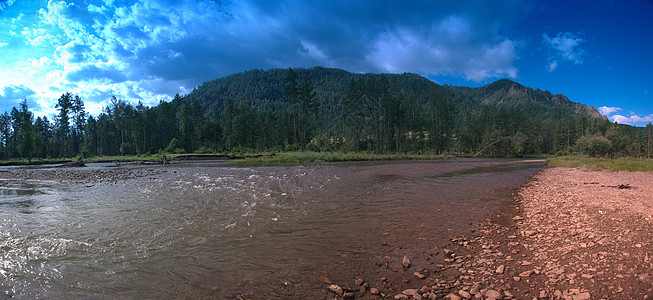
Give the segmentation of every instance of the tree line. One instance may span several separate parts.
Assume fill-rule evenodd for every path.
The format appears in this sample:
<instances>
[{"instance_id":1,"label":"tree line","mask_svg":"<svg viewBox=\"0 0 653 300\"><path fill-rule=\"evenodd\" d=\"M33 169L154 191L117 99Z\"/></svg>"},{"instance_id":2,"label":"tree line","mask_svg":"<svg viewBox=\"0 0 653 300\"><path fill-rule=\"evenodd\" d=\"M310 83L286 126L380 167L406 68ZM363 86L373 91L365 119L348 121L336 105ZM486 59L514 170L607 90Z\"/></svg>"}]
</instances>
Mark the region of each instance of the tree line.
<instances>
[{"instance_id":1,"label":"tree line","mask_svg":"<svg viewBox=\"0 0 653 300\"><path fill-rule=\"evenodd\" d=\"M257 83L258 88L221 100L214 90L202 86L188 95L175 97L151 107L112 97L109 103L97 117L87 114L81 96L65 92L57 101L57 113L52 120L41 116L34 118L25 99L18 107L0 115L0 159L84 157L192 152L329 151L349 151L383 153L459 154L509 156L584 153L597 156L620 156L651 157L653 146L653 128L651 124L643 128L617 124L564 105L550 106L543 100L523 95L547 95L527 89L517 99L511 82L503 82L483 91L506 105L482 103L475 89L432 85L413 75L392 76L380 74L348 76L336 72L338 82L325 80L318 72L335 72L330 70L318 70L317 74L288 68L273 75L284 79L269 79L270 73L257 73L246 82L230 79L229 86ZM233 93L233 89L222 89L222 94Z\"/></svg>"}]
</instances>

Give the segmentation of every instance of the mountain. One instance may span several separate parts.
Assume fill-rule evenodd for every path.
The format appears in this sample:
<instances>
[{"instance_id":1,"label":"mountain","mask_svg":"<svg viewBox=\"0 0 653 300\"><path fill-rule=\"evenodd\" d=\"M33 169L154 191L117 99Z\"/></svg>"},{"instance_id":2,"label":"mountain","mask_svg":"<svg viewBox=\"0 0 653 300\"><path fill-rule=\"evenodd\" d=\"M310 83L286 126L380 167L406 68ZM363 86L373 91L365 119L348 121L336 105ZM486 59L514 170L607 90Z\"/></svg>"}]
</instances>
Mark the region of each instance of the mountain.
<instances>
[{"instance_id":1,"label":"mountain","mask_svg":"<svg viewBox=\"0 0 653 300\"><path fill-rule=\"evenodd\" d=\"M345 150L387 152L475 152L488 145L494 145L488 152L510 156L522 153L549 153L570 148L578 137L605 133L611 123L593 107L571 101L565 96L527 87L508 79L502 79L478 88L444 85L440 85L416 74L359 74L331 68L291 69L251 70L206 82L175 102L178 107L186 103L199 108L204 116L222 125L222 140L212 144L230 150L237 146L258 149L280 149ZM288 94L290 85L294 93ZM294 78L291 85L288 78Z\"/></svg>"},{"instance_id":2,"label":"mountain","mask_svg":"<svg viewBox=\"0 0 653 300\"><path fill-rule=\"evenodd\" d=\"M440 96L455 99L459 111L477 110L487 106L510 108L517 107L529 117L539 116L543 119L561 119L567 114L576 115L586 114L595 118L603 118L596 108L572 101L562 94L553 94L548 91L526 87L509 79L501 79L481 87L476 88L442 85L433 82L428 79L412 73L396 74L369 74L352 73L339 69L315 67L308 69L294 69L299 77L310 80L317 95L316 101L321 106L337 105L340 100L345 98L351 80L366 80L370 78L386 78L390 84L405 93L415 93L421 103L426 102L430 93L434 92ZM284 94L288 69L272 69L267 71L253 70L231 75L203 83L186 97L198 100L205 112L221 111L229 97L235 101L243 101L249 105L265 111L277 111L287 107L288 101Z\"/></svg>"}]
</instances>

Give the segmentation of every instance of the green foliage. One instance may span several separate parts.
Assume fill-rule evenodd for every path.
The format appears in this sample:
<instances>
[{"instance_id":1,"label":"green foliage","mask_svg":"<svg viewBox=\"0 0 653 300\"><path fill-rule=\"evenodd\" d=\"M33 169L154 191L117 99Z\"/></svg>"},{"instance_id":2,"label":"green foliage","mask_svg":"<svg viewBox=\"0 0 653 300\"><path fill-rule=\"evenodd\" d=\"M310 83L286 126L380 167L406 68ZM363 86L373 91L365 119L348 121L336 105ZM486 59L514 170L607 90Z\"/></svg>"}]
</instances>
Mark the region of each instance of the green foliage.
<instances>
[{"instance_id":1,"label":"green foliage","mask_svg":"<svg viewBox=\"0 0 653 300\"><path fill-rule=\"evenodd\" d=\"M607 155L607 154L610 150L612 146L612 143L607 138L603 137L594 137L589 140L588 153L593 156L598 156L602 157Z\"/></svg>"},{"instance_id":2,"label":"green foliage","mask_svg":"<svg viewBox=\"0 0 653 300\"><path fill-rule=\"evenodd\" d=\"M653 151L653 125L644 129L614 124L601 117L596 110L571 101L564 96L525 87L511 80L503 79L479 88L458 87L438 84L415 74L355 74L341 70L316 67L309 69L293 69L253 70L206 82L187 95L175 95L173 99L148 108L139 102L136 106L125 100L112 97L108 106L98 116L88 116L80 96L65 93L58 99L56 120L26 118L19 108L0 115L0 159L24 157L72 157L82 153L86 156L144 155L149 153L214 152L245 154L267 152L303 151L312 153L316 160L331 161L327 153L361 153L365 155L431 155L538 156L555 153L570 154L581 152L601 156L650 156Z\"/></svg>"},{"instance_id":3,"label":"green foliage","mask_svg":"<svg viewBox=\"0 0 653 300\"><path fill-rule=\"evenodd\" d=\"M625 158L610 159L606 158L601 158L586 156L574 155L576 156L567 156L555 157L547 159L547 164L551 166L573 167L588 166L591 168L602 169L607 169L615 171L634 171L653 172L653 159Z\"/></svg>"}]
</instances>

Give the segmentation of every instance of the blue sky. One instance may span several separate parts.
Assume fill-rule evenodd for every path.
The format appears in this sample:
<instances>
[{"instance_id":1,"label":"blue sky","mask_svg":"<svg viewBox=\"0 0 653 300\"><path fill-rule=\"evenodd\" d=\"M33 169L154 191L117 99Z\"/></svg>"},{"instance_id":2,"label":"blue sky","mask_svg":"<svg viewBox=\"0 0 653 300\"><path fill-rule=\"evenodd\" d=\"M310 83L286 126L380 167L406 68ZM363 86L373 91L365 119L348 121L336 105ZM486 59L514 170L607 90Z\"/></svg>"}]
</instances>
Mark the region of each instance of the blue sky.
<instances>
[{"instance_id":1,"label":"blue sky","mask_svg":"<svg viewBox=\"0 0 653 300\"><path fill-rule=\"evenodd\" d=\"M170 100L175 93L186 94L204 81L255 68L259 69L320 66L340 68L353 72L417 73L441 84L480 86L502 78L509 78L530 87L564 94L572 100L596 107L614 122L643 126L653 120L653 1L516 1L508 0L486 1L401 1L379 0L353 1L222 1L200 0L108 0L101 1L39 0L0 0L0 112L9 110L26 98L31 109L38 115L50 115L56 112L55 102L62 93L71 92L80 95L91 113L98 114L113 95L132 102L153 105Z\"/></svg>"}]
</instances>

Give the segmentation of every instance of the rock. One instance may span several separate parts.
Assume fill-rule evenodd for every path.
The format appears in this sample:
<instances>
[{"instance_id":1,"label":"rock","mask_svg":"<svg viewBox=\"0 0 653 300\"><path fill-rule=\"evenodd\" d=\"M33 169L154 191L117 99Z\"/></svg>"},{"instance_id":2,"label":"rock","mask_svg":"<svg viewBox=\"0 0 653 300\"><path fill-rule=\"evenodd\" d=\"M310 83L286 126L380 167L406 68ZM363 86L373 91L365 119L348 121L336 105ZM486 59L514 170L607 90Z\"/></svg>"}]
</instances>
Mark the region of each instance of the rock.
<instances>
[{"instance_id":1,"label":"rock","mask_svg":"<svg viewBox=\"0 0 653 300\"><path fill-rule=\"evenodd\" d=\"M486 290L485 297L487 298L500 299L502 298L502 294L499 292L495 290L488 290L487 292Z\"/></svg>"},{"instance_id":2,"label":"rock","mask_svg":"<svg viewBox=\"0 0 653 300\"><path fill-rule=\"evenodd\" d=\"M318 280L324 283L331 284L332 282L325 276L320 276L319 275Z\"/></svg>"},{"instance_id":3,"label":"rock","mask_svg":"<svg viewBox=\"0 0 653 300\"><path fill-rule=\"evenodd\" d=\"M403 291L402 290L402 294L409 296L415 297L416 296L420 296L421 299L421 295L419 295L419 291L416 289L407 289Z\"/></svg>"},{"instance_id":4,"label":"rock","mask_svg":"<svg viewBox=\"0 0 653 300\"><path fill-rule=\"evenodd\" d=\"M586 300L591 299L591 296L589 292L585 292L572 296L573 300Z\"/></svg>"},{"instance_id":5,"label":"rock","mask_svg":"<svg viewBox=\"0 0 653 300\"><path fill-rule=\"evenodd\" d=\"M533 230L526 230L528 231L524 231L524 235L527 236L532 236L536 234L537 232Z\"/></svg>"},{"instance_id":6,"label":"rock","mask_svg":"<svg viewBox=\"0 0 653 300\"><path fill-rule=\"evenodd\" d=\"M527 277L531 276L534 272L533 270L530 270L522 272L518 275L521 277Z\"/></svg>"},{"instance_id":7,"label":"rock","mask_svg":"<svg viewBox=\"0 0 653 300\"><path fill-rule=\"evenodd\" d=\"M411 264L411 263L410 259L406 256L404 256L401 263L404 268L410 268Z\"/></svg>"},{"instance_id":8,"label":"rock","mask_svg":"<svg viewBox=\"0 0 653 300\"><path fill-rule=\"evenodd\" d=\"M513 278L514 281L518 282L522 279L521 278L516 276L514 277Z\"/></svg>"},{"instance_id":9,"label":"rock","mask_svg":"<svg viewBox=\"0 0 653 300\"><path fill-rule=\"evenodd\" d=\"M419 279L424 279L426 276L424 274L417 272L412 273L415 274L413 275Z\"/></svg>"},{"instance_id":10,"label":"rock","mask_svg":"<svg viewBox=\"0 0 653 300\"><path fill-rule=\"evenodd\" d=\"M505 265L500 265L496 270L495 272L498 274L503 274L505 269Z\"/></svg>"},{"instance_id":11,"label":"rock","mask_svg":"<svg viewBox=\"0 0 653 300\"><path fill-rule=\"evenodd\" d=\"M337 285L333 284L328 287L328 290L338 295L339 296L343 296L344 292L342 288Z\"/></svg>"},{"instance_id":12,"label":"rock","mask_svg":"<svg viewBox=\"0 0 653 300\"><path fill-rule=\"evenodd\" d=\"M376 288L371 288L370 291L371 294L378 295L380 294L380 291Z\"/></svg>"},{"instance_id":13,"label":"rock","mask_svg":"<svg viewBox=\"0 0 653 300\"><path fill-rule=\"evenodd\" d=\"M477 284L476 284L470 288L469 293L473 295L479 294L479 287L481 287Z\"/></svg>"},{"instance_id":14,"label":"rock","mask_svg":"<svg viewBox=\"0 0 653 300\"><path fill-rule=\"evenodd\" d=\"M472 297L470 293L466 291L462 290L461 289L458 293L461 297L467 299L471 299Z\"/></svg>"},{"instance_id":15,"label":"rock","mask_svg":"<svg viewBox=\"0 0 653 300\"><path fill-rule=\"evenodd\" d=\"M355 284L360 286L361 285L364 283L364 280L359 278L360 279L356 279L355 281Z\"/></svg>"},{"instance_id":16,"label":"rock","mask_svg":"<svg viewBox=\"0 0 653 300\"><path fill-rule=\"evenodd\" d=\"M452 293L451 293L446 296L445 295L445 299L454 300L461 300L461 298L459 296Z\"/></svg>"},{"instance_id":17,"label":"rock","mask_svg":"<svg viewBox=\"0 0 653 300\"><path fill-rule=\"evenodd\" d=\"M444 251L444 255L447 256L453 256L453 250L447 249L446 248L442 251Z\"/></svg>"},{"instance_id":18,"label":"rock","mask_svg":"<svg viewBox=\"0 0 653 300\"><path fill-rule=\"evenodd\" d=\"M433 293L430 293L428 296L428 300L436 300L437 298L437 294Z\"/></svg>"},{"instance_id":19,"label":"rock","mask_svg":"<svg viewBox=\"0 0 653 300\"><path fill-rule=\"evenodd\" d=\"M545 298L547 297L547 293L543 290L541 290L539 294L539 298Z\"/></svg>"},{"instance_id":20,"label":"rock","mask_svg":"<svg viewBox=\"0 0 653 300\"><path fill-rule=\"evenodd\" d=\"M506 298L513 298L513 295L508 291L504 291L504 294Z\"/></svg>"},{"instance_id":21,"label":"rock","mask_svg":"<svg viewBox=\"0 0 653 300\"><path fill-rule=\"evenodd\" d=\"M394 296L394 299L397 300L408 300L408 296L407 296L403 294L398 294Z\"/></svg>"},{"instance_id":22,"label":"rock","mask_svg":"<svg viewBox=\"0 0 653 300\"><path fill-rule=\"evenodd\" d=\"M355 299L355 294L350 292L346 293L344 293L342 297L345 299Z\"/></svg>"}]
</instances>

